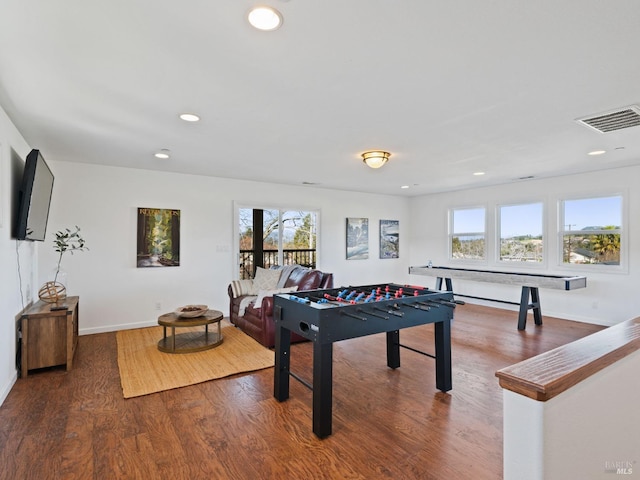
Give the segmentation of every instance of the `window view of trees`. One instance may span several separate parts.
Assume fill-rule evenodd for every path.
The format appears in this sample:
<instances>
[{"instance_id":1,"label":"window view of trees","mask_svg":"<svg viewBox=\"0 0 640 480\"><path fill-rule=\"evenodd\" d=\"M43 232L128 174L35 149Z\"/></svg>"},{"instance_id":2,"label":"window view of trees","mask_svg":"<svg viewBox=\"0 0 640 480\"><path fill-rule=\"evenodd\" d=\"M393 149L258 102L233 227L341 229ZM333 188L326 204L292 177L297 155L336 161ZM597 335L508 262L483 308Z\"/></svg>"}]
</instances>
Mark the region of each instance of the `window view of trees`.
<instances>
[{"instance_id":1,"label":"window view of trees","mask_svg":"<svg viewBox=\"0 0 640 480\"><path fill-rule=\"evenodd\" d=\"M258 231L254 233L254 209L239 209L240 278L251 278L256 266L268 268L274 265L283 265L298 264L314 269L316 265L317 220L315 212L302 211L262 210L262 225L258 225ZM261 245L255 245L255 238L260 239ZM261 258L255 256L256 252L261 252Z\"/></svg>"},{"instance_id":2,"label":"window view of trees","mask_svg":"<svg viewBox=\"0 0 640 480\"><path fill-rule=\"evenodd\" d=\"M587 264L620 265L622 222L622 197L615 196L563 201L563 205L562 255L563 263L576 264Z\"/></svg>"},{"instance_id":3,"label":"window view of trees","mask_svg":"<svg viewBox=\"0 0 640 480\"><path fill-rule=\"evenodd\" d=\"M499 257L500 261L516 262L543 262L543 237L542 233L543 217L543 203L537 203L527 204L504 206L499 207L500 224L500 248Z\"/></svg>"},{"instance_id":4,"label":"window view of trees","mask_svg":"<svg viewBox=\"0 0 640 480\"><path fill-rule=\"evenodd\" d=\"M485 232L485 208L472 208L470 209L455 209L451 211L450 234L451 259L461 259L484 260L486 257Z\"/></svg>"}]
</instances>

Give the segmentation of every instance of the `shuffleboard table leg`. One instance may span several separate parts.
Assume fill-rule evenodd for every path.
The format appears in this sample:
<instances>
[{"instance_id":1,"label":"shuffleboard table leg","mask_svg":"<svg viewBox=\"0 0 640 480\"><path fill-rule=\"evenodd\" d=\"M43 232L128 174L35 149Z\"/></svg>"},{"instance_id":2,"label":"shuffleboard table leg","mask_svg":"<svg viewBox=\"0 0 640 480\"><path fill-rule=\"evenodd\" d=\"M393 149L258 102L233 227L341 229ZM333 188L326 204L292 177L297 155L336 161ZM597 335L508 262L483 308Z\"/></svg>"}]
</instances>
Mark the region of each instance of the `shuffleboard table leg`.
<instances>
[{"instance_id":1,"label":"shuffleboard table leg","mask_svg":"<svg viewBox=\"0 0 640 480\"><path fill-rule=\"evenodd\" d=\"M523 286L522 289L518 321L518 330L525 330L526 327L527 315L529 309L533 309L534 320L536 325L542 325L542 316L539 295L539 291L538 287L533 287ZM531 298L531 303L528 302Z\"/></svg>"},{"instance_id":2,"label":"shuffleboard table leg","mask_svg":"<svg viewBox=\"0 0 640 480\"><path fill-rule=\"evenodd\" d=\"M332 434L332 363L333 343L328 343L322 344L318 342L314 342L313 349L313 414L313 431L316 436L320 438L324 438Z\"/></svg>"},{"instance_id":3,"label":"shuffleboard table leg","mask_svg":"<svg viewBox=\"0 0 640 480\"><path fill-rule=\"evenodd\" d=\"M542 316L539 296L539 292L538 287L531 287L531 298L532 302L531 305L533 310L535 325L542 325Z\"/></svg>"},{"instance_id":4,"label":"shuffleboard table leg","mask_svg":"<svg viewBox=\"0 0 640 480\"><path fill-rule=\"evenodd\" d=\"M453 292L452 282L452 278L438 277L436 279L436 285L435 289L437 290L441 290L442 288L443 279L444 279L446 291L450 291Z\"/></svg>"},{"instance_id":5,"label":"shuffleboard table leg","mask_svg":"<svg viewBox=\"0 0 640 480\"><path fill-rule=\"evenodd\" d=\"M452 390L451 344L451 323L450 318L440 322L435 322L434 327L435 359L436 365L436 386L440 391L445 392Z\"/></svg>"},{"instance_id":6,"label":"shuffleboard table leg","mask_svg":"<svg viewBox=\"0 0 640 480\"><path fill-rule=\"evenodd\" d=\"M291 332L287 329L283 328L278 322L275 328L275 355L274 378L274 397L281 402L289 399L289 392L290 380L289 376L290 368L290 354Z\"/></svg>"}]
</instances>

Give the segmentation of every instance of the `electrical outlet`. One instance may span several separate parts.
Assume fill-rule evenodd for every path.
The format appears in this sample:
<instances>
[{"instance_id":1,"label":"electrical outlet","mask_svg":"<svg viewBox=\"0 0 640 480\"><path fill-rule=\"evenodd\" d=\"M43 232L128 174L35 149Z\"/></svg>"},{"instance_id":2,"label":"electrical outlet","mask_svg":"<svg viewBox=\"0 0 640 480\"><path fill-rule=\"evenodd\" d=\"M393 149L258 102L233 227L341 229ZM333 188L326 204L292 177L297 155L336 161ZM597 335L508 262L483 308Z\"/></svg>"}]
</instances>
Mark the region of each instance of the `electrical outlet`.
<instances>
[{"instance_id":1,"label":"electrical outlet","mask_svg":"<svg viewBox=\"0 0 640 480\"><path fill-rule=\"evenodd\" d=\"M155 306L156 310L159 310L157 311L161 310L161 302L156 302Z\"/></svg>"}]
</instances>

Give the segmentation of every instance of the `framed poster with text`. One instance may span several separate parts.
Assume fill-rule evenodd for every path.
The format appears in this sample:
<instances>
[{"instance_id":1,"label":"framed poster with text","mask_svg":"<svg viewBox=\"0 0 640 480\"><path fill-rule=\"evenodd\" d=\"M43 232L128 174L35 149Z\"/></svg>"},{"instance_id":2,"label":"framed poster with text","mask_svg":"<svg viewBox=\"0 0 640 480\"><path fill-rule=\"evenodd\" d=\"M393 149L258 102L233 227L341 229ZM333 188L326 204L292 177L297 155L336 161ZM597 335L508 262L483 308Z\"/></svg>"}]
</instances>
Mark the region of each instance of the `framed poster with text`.
<instances>
[{"instance_id":1,"label":"framed poster with text","mask_svg":"<svg viewBox=\"0 0 640 480\"><path fill-rule=\"evenodd\" d=\"M137 221L137 267L167 267L180 265L180 210L149 208L138 208Z\"/></svg>"}]
</instances>

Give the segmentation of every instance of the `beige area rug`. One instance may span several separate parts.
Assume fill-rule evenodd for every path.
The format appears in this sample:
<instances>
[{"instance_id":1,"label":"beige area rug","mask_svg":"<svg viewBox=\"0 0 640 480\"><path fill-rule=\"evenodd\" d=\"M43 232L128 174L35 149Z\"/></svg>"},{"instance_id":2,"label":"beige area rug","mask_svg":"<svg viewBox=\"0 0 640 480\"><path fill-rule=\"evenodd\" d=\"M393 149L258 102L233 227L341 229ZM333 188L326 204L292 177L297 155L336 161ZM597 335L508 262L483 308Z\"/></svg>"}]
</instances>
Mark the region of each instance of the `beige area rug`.
<instances>
[{"instance_id":1,"label":"beige area rug","mask_svg":"<svg viewBox=\"0 0 640 480\"><path fill-rule=\"evenodd\" d=\"M163 353L158 350L157 345L163 334L162 326L118 331L116 335L118 352L118 363L124 397L129 398L195 384L240 373L258 370L274 366L275 357L274 352L264 347L252 338L233 326L225 320L222 324L223 343L212 349L200 352L180 354ZM180 333L188 332L188 327L176 330ZM205 327L192 327L201 330Z\"/></svg>"}]
</instances>

